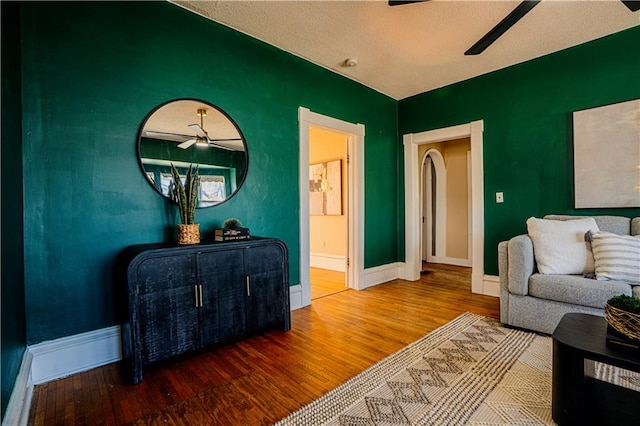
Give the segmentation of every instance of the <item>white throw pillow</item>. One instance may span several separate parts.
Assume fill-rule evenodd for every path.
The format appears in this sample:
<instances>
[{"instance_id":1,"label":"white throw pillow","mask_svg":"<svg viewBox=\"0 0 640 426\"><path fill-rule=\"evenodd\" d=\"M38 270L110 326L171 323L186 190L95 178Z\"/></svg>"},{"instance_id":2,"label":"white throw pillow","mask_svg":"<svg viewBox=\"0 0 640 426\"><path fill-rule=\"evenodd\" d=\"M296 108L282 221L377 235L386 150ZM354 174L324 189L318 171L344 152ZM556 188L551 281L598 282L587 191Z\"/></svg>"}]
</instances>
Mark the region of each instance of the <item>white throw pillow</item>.
<instances>
[{"instance_id":1,"label":"white throw pillow","mask_svg":"<svg viewBox=\"0 0 640 426\"><path fill-rule=\"evenodd\" d=\"M596 279L601 280L615 280L626 281L634 283L640 283L640 238L600 231L591 233L593 254L595 259L595 267Z\"/></svg>"},{"instance_id":2,"label":"white throw pillow","mask_svg":"<svg viewBox=\"0 0 640 426\"><path fill-rule=\"evenodd\" d=\"M590 245L585 239L585 232L590 231L599 231L597 224L593 218L574 219L565 221L542 219L531 217L526 222L529 235L533 243L535 257L539 272L543 274L581 274L594 272L594 260Z\"/></svg>"}]
</instances>

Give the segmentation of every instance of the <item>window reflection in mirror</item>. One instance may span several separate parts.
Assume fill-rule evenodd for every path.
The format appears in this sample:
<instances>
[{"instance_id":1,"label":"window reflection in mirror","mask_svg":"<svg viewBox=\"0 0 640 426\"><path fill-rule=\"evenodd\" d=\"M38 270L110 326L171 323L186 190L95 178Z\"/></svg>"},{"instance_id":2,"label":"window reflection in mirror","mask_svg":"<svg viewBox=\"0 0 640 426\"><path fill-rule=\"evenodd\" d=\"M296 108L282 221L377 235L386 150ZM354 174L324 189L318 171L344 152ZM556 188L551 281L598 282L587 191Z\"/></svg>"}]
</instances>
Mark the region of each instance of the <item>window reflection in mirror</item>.
<instances>
[{"instance_id":1,"label":"window reflection in mirror","mask_svg":"<svg viewBox=\"0 0 640 426\"><path fill-rule=\"evenodd\" d=\"M248 154L245 140L238 126L226 113L210 103L192 99L179 99L159 106L147 116L141 128L138 143L138 158L142 169L148 181L156 191L169 199L169 188L171 181L171 162L176 166L180 174L183 178L190 164L198 165L201 181L198 208L210 207L221 203L232 197L239 189L244 181L248 167Z\"/></svg>"}]
</instances>

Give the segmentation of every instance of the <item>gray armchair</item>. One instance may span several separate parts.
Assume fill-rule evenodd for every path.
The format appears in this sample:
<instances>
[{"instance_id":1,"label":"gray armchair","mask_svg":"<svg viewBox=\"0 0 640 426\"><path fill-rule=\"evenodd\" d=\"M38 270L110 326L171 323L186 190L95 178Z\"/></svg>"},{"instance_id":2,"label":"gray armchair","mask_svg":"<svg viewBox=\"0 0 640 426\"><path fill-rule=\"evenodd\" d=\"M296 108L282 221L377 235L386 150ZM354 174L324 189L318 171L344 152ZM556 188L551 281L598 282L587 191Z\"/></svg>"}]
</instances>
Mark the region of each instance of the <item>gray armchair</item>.
<instances>
[{"instance_id":1,"label":"gray armchair","mask_svg":"<svg viewBox=\"0 0 640 426\"><path fill-rule=\"evenodd\" d=\"M533 243L529 235L519 235L498 244L499 275L501 288L500 301L501 322L512 326L551 334L564 314L571 312L580 312L603 316L603 309L607 300L614 296L622 294L633 295L640 298L640 283L631 283L623 281L599 281L578 275L546 275L538 273L535 260ZM593 216L600 230L623 235L640 235L640 217L632 219L614 216ZM577 219L585 216L548 215L544 219L561 220Z\"/></svg>"}]
</instances>

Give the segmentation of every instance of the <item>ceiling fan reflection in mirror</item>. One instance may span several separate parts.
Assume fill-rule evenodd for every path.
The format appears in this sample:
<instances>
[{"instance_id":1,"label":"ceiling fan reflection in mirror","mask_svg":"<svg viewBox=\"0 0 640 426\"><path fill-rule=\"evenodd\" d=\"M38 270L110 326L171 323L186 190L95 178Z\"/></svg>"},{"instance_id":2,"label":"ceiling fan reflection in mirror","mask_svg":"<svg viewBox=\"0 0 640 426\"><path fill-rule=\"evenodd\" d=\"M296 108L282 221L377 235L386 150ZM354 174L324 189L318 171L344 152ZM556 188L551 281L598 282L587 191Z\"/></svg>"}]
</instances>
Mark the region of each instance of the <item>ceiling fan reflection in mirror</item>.
<instances>
[{"instance_id":1,"label":"ceiling fan reflection in mirror","mask_svg":"<svg viewBox=\"0 0 640 426\"><path fill-rule=\"evenodd\" d=\"M207 115L207 110L203 108L198 108L196 113L200 118L200 124L190 124L186 126L194 131L196 135L185 135L162 132L147 131L145 134L150 137L160 137L164 139L172 140L180 143L177 148L186 149L194 145L198 147L207 147L211 146L222 149L233 151L236 149L222 144L220 143L224 142L241 141L241 138L232 138L214 139L210 138L207 132L204 128L203 118Z\"/></svg>"},{"instance_id":2,"label":"ceiling fan reflection in mirror","mask_svg":"<svg viewBox=\"0 0 640 426\"><path fill-rule=\"evenodd\" d=\"M464 55L477 55L481 53L486 49L516 23L535 7L542 0L524 0L503 19L497 24L486 34L465 52ZM640 1L630 0L620 0L630 11L635 12L640 10ZM415 3L421 3L429 0L388 0L389 6L396 6Z\"/></svg>"}]
</instances>

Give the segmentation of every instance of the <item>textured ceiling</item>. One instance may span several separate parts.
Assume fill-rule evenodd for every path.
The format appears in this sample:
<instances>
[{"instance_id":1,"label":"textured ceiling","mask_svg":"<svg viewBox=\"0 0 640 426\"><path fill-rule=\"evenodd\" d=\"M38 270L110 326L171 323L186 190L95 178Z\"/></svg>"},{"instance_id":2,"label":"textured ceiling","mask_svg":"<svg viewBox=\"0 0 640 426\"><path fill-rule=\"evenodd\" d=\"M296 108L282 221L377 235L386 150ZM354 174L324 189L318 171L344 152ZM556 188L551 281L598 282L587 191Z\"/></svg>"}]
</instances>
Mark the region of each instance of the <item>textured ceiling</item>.
<instances>
[{"instance_id":1,"label":"textured ceiling","mask_svg":"<svg viewBox=\"0 0 640 426\"><path fill-rule=\"evenodd\" d=\"M400 99L493 71L599 38L640 24L640 11L632 12L618 0L544 0L480 55L464 57L464 52L518 5L520 1L467 1L437 0L392 7L385 1L339 1L317 0L288 1L270 0L255 1L239 0L230 1L172 0L173 3L350 78L396 99ZM345 67L346 58L358 58L357 67Z\"/></svg>"}]
</instances>

